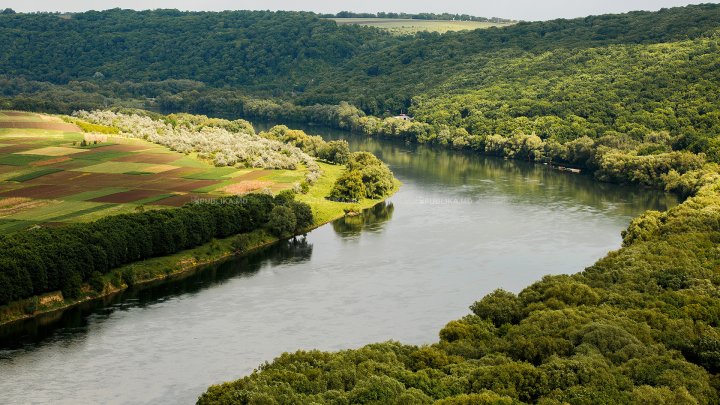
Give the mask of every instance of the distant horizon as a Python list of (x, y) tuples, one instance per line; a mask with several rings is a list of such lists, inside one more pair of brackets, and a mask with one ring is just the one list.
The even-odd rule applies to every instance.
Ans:
[(592, 0), (581, 2), (566, 0), (549, 0), (541, 4), (531, 0), (513, 0), (491, 4), (467, 1), (451, 1), (440, 4), (434, 1), (420, 0), (409, 6), (403, 2), (388, 0), (370, 0), (362, 2), (344, 2), (339, 7), (337, 2), (324, 0), (308, 0), (300, 2), (287, 0), (254, 0), (244, 1), (212, 0), (201, 2), (186, 0), (177, 1), (163, 0), (128, 0), (116, 2), (77, 0), (71, 0), (64, 2), (60, 9), (55, 1), (44, 0), (34, 1), (30, 3), (11, 0), (0, 8), (10, 8), (21, 13), (44, 12), (79, 12), (119, 8), (136, 10), (175, 9), (182, 11), (215, 11), (237, 10), (304, 11), (325, 14), (335, 14), (342, 11), (361, 13), (391, 12), (412, 14), (425, 13), (434, 13), (465, 14), (479, 17), (529, 21), (548, 20), (563, 18), (579, 18), (592, 15), (624, 13), (634, 11), (656, 11), (663, 8), (680, 7), (696, 4), (716, 4), (720, 1), (646, 0), (629, 1), (611, 0), (604, 1)]

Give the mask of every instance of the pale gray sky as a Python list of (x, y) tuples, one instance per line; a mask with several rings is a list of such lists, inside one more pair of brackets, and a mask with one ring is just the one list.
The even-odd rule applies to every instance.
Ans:
[(624, 12), (634, 10), (657, 10), (661, 8), (703, 3), (716, 3), (720, 1), (644, 0), (487, 0), (449, 0), (445, 1), (429, 0), (400, 1), (396, 0), (375, 0), (353, 1), (323, 0), (206, 0), (202, 1), (184, 0), (132, 0), (118, 1), (94, 0), (67, 0), (60, 2), (56, 0), (5, 0), (1, 7), (10, 7), (18, 11), (75, 11), (98, 10), (118, 7), (135, 9), (168, 8), (176, 8), (182, 10), (202, 10), (215, 11), (232, 9), (233, 10), (301, 10), (328, 13), (333, 13), (344, 10), (363, 12), (389, 11), (414, 13), (421, 12), (437, 12), (463, 13), (487, 17), (498, 17), (529, 20), (544, 20), (556, 18), (568, 18), (599, 14)]

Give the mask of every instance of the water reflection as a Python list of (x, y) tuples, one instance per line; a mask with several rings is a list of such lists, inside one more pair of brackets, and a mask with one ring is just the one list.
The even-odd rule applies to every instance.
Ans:
[[(71, 335), (87, 333), (88, 315), (93, 314), (99, 317), (108, 317), (114, 312), (137, 307), (141, 308), (163, 302), (182, 295), (195, 293), (238, 277), (252, 277), (265, 267), (298, 264), (310, 261), (313, 251), (313, 245), (306, 236), (299, 236), (288, 240), (282, 241), (244, 256), (231, 259), (219, 264), (203, 268), (197, 271), (181, 277), (128, 289), (111, 296), (105, 297), (70, 308), (0, 327), (0, 349), (17, 349), (26, 345), (38, 343), (53, 337), (58, 329), (63, 329), (63, 338), (67, 338)], [(347, 216), (332, 222), (332, 229), (343, 238), (358, 237), (363, 231), (372, 232), (379, 232), (384, 224), (391, 219), (394, 208), (392, 203), (383, 202), (354, 216)], [(0, 350), (0, 361), (4, 351)]]
[[(125, 311), (131, 308), (142, 308), (164, 302), (179, 296), (195, 293), (238, 277), (252, 277), (265, 267), (305, 262), (311, 259), (314, 245), (305, 237), (298, 237), (286, 241), (282, 241), (261, 250), (208, 267), (168, 282), (164, 281), (125, 290), (109, 297), (105, 297), (70, 308), (23, 321), (0, 327), (0, 349), (17, 349), (53, 338), (66, 339), (74, 335), (88, 333), (89, 314), (95, 315), (94, 321), (108, 317), (116, 311)], [(57, 330), (62, 330), (62, 336), (56, 336)], [(0, 361), (4, 352), (0, 350)]]
[[(580, 175), (558, 172), (544, 165), (527, 162), (506, 160), (499, 158), (480, 155), (476, 153), (375, 138), (322, 127), (299, 124), (290, 124), (295, 128), (302, 129), (311, 134), (321, 134), (326, 140), (343, 139), (348, 141), (352, 150), (370, 151), (389, 164), (398, 178), (403, 179), (411, 178), (416, 187), (427, 190), (439, 187), (452, 193), (446, 196), (447, 201), (466, 201), (470, 198), (501, 195), (509, 197), (508, 203), (514, 204), (533, 205), (550, 203), (561, 209), (574, 209), (580, 205), (603, 211), (613, 211), (616, 215), (635, 216), (639, 209), (649, 209), (665, 210), (678, 204), (676, 196), (656, 190), (645, 189), (637, 186), (624, 186), (597, 182), (589, 175)], [(267, 130), (275, 124), (267, 122), (256, 124), (256, 130)]]
[(393, 203), (389, 202), (382, 202), (369, 209), (365, 210), (361, 213), (357, 215), (349, 215), (337, 220), (332, 223), (333, 230), (339, 235), (345, 238), (355, 237), (359, 235), (364, 231), (369, 232), (378, 232), (382, 231), (384, 224), (391, 220), (394, 209)]

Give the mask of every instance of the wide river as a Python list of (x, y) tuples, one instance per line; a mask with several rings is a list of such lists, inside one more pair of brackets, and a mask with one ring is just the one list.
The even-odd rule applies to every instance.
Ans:
[(126, 292), (114, 298), (0, 330), (0, 403), (83, 404), (157, 404), (192, 403), (209, 385), (242, 377), (283, 352), (304, 349), (338, 350), (391, 339), (415, 345), (437, 342), (437, 333), (448, 321), (466, 315), (470, 304), (498, 287), (517, 292), (546, 274), (577, 273), (622, 244), (620, 234), (633, 217), (648, 209), (663, 210), (677, 203), (674, 197), (662, 193), (598, 183), (588, 177), (554, 171), (543, 166), (367, 138), (315, 127), (311, 132), (349, 140), (353, 150), (369, 150), (389, 164), (404, 186), (395, 196), (365, 214), (323, 226), (293, 243), (283, 243), (208, 269), (184, 279)]

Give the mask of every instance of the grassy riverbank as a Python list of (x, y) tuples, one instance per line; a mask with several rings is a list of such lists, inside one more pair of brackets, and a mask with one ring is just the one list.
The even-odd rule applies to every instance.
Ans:
[[(158, 257), (122, 266), (103, 276), (104, 287), (100, 293), (87, 284), (83, 285), (81, 296), (75, 299), (65, 299), (59, 291), (16, 301), (4, 306), (0, 306), (0, 326), (16, 321), (67, 308), (77, 304), (107, 296), (136, 285), (140, 285), (181, 276), (239, 254), (245, 254), (277, 242), (281, 239), (272, 235), (263, 228), (246, 234), (249, 242), (242, 252), (237, 252), (233, 244), (237, 236), (215, 240), (195, 248), (182, 251), (168, 256)], [(306, 232), (344, 216), (347, 209), (358, 210), (370, 208), (386, 199), (365, 199), (354, 204), (350, 204), (330, 201), (325, 198), (329, 193), (334, 183), (343, 174), (344, 166), (319, 163), (323, 174), (307, 193), (297, 196), (297, 200), (311, 205), (314, 217), (314, 224)], [(397, 180), (391, 194), (399, 190), (400, 184)]]

